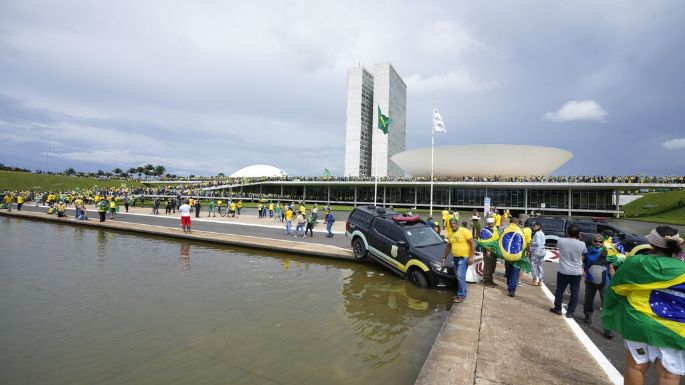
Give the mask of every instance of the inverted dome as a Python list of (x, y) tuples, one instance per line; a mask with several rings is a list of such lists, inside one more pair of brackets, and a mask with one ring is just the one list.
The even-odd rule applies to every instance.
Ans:
[(245, 177), (273, 177), (288, 176), (283, 170), (269, 165), (251, 165), (236, 171), (229, 176), (238, 178)]
[[(573, 157), (572, 152), (558, 148), (526, 145), (484, 144), (482, 145), (459, 145), (438, 147), (434, 147), (434, 173), (435, 177), (486, 176), (545, 176), (549, 175)], [(431, 148), (427, 147), (403, 152), (392, 156), (391, 160), (411, 176), (431, 176)]]

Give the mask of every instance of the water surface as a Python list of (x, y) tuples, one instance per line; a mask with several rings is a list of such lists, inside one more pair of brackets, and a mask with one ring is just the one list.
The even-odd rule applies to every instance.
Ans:
[(64, 225), (0, 217), (0, 384), (413, 384), (441, 326), (450, 303), (450, 293), (419, 289), (371, 265), (258, 252)]

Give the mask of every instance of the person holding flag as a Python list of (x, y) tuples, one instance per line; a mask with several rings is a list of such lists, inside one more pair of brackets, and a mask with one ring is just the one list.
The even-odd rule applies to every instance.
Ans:
[[(431, 148), (431, 163), (430, 200), (430, 204), (429, 215), (433, 215), (433, 191), (434, 169), (434, 142), (435, 132), (446, 133), (446, 128), (443, 120), (439, 112), (436, 107), (433, 107), (432, 125)], [(447, 231), (451, 228), (446, 222), (444, 227)]]
[(627, 259), (616, 272), (606, 293), (601, 317), (604, 329), (616, 331), (622, 335), (625, 342), (627, 363), (624, 369), (624, 383), (630, 385), (643, 384), (650, 362), (654, 363), (659, 384), (678, 384), (685, 373), (685, 262), (678, 257), (683, 251), (683, 240), (675, 229), (668, 226), (660, 226), (648, 233), (647, 238), (654, 251), (651, 255), (636, 255)]

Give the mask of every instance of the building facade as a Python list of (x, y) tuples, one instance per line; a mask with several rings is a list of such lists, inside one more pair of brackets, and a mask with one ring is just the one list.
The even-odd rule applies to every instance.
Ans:
[[(375, 64), (374, 71), (373, 121), (374, 125), (372, 137), (373, 143), (371, 170), (371, 176), (388, 177), (399, 177), (404, 176), (404, 171), (390, 159), (393, 155), (405, 151), (406, 145), (406, 102), (407, 90), (404, 82), (390, 63)], [(377, 128), (378, 114), (378, 106), (382, 113), (390, 118), (392, 122), (389, 127), (387, 135)]]
[[(346, 127), (346, 140), (344, 166), (344, 176), (368, 177), (377, 175), (381, 177), (386, 176), (403, 176), (405, 172), (390, 159), (393, 155), (405, 151), (406, 139), (406, 86), (404, 82), (390, 63), (375, 64), (374, 75), (361, 66), (348, 69), (347, 88)], [(384, 115), (388, 116), (392, 121), (387, 135), (377, 128), (378, 116), (378, 106)]]
[(374, 79), (373, 75), (364, 68), (360, 66), (348, 69), (347, 82), (346, 131), (346, 140), (344, 166), (344, 176), (359, 176), (366, 177), (371, 176), (372, 136)]

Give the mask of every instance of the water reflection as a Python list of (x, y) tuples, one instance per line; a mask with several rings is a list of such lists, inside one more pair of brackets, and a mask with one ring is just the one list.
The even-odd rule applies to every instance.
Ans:
[(359, 337), (355, 354), (364, 362), (375, 368), (381, 367), (398, 359), (403, 351), (402, 346), (408, 330), (416, 326), (435, 313), (448, 310), (449, 294), (419, 288), (405, 281), (389, 280), (380, 273), (358, 269), (352, 271), (343, 284), (344, 307), (352, 328)]
[(179, 265), (181, 269), (182, 275), (185, 279), (188, 277), (191, 269), (190, 252), (190, 244), (186, 243), (181, 243), (180, 246)]

